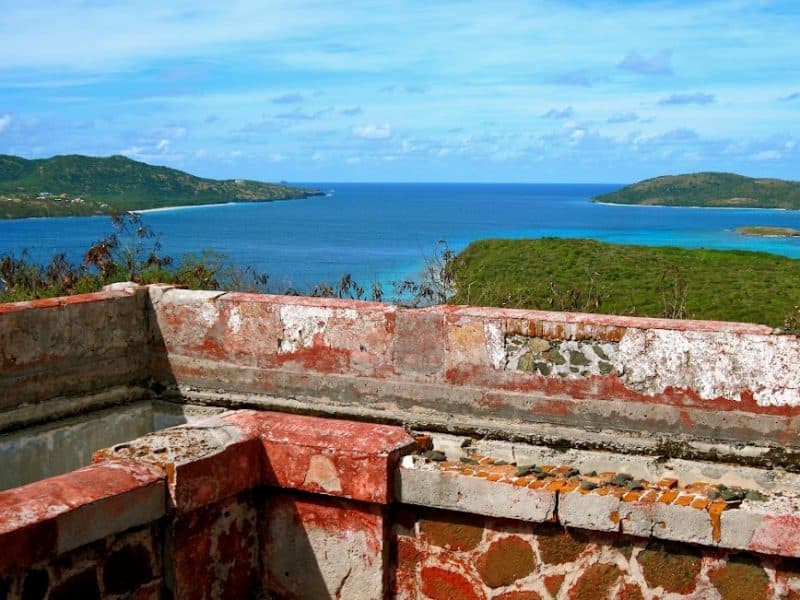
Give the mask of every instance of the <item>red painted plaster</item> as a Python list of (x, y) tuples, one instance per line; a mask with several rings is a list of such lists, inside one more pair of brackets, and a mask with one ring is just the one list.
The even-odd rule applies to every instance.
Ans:
[(800, 515), (796, 514), (765, 516), (760, 526), (754, 534), (749, 547), (753, 551), (768, 554), (775, 554), (787, 556), (800, 556)]
[[(60, 541), (59, 537), (63, 518), (83, 507), (95, 505), (99, 507), (105, 502), (110, 512), (106, 516), (110, 521), (125, 507), (124, 503), (115, 502), (114, 498), (154, 483), (164, 478), (163, 472), (155, 467), (134, 461), (121, 461), (98, 464), (13, 489), (0, 492), (0, 548), (15, 550), (0, 552), (0, 574), (14, 566), (26, 565), (56, 554)], [(75, 524), (74, 519), (69, 525), (74, 530)]]
[[(236, 424), (246, 433), (260, 436), (266, 455), (266, 480), (268, 484), (372, 502), (388, 503), (393, 495), (391, 474), (400, 452), (411, 451), (417, 444), (402, 428), (398, 427), (269, 412), (238, 411), (223, 418), (225, 422)], [(329, 462), (335, 473), (329, 485), (317, 477), (317, 473), (309, 471), (314, 457), (320, 457)]]

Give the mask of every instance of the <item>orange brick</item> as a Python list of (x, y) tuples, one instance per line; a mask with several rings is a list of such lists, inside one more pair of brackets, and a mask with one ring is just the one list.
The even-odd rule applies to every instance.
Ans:
[(433, 449), (433, 441), (430, 435), (418, 435), (414, 437), (419, 448), (424, 451), (431, 450)]
[(631, 502), (638, 500), (642, 493), (641, 491), (630, 491), (625, 494), (624, 494), (622, 498), (624, 501)]
[(557, 474), (563, 474), (571, 470), (571, 467), (561, 465), (563, 466), (559, 466), (551, 471)]
[(657, 485), (664, 489), (671, 489), (676, 487), (678, 483), (678, 479), (673, 477), (664, 477), (658, 481)]
[(728, 506), (727, 502), (723, 500), (715, 500), (710, 503), (708, 510), (712, 513), (720, 513), (725, 510)]
[(545, 465), (541, 467), (542, 471), (547, 472), (545, 473), (550, 473), (555, 468), (551, 465)]
[(556, 480), (549, 482), (545, 488), (545, 489), (549, 491), (558, 491), (564, 486), (565, 482), (564, 480)]
[(647, 490), (642, 496), (639, 501), (643, 503), (652, 503), (656, 502), (659, 496), (659, 492), (652, 490)]
[(539, 489), (543, 488), (546, 484), (547, 483), (543, 480), (534, 479), (528, 486), (529, 488), (534, 489)]
[(708, 510), (712, 527), (712, 538), (715, 542), (719, 542), (721, 538), (721, 514), (727, 507), (726, 501), (716, 500), (710, 503)]
[(697, 482), (693, 482), (686, 486), (686, 489), (692, 491), (701, 490), (705, 490), (711, 487), (709, 483), (701, 481)]
[(520, 477), (513, 481), (513, 485), (517, 486), (524, 487), (528, 486), (531, 481), (531, 479), (527, 477)]
[(690, 507), (698, 509), (705, 509), (710, 503), (709, 499), (705, 497), (698, 496), (691, 502)]
[(669, 504), (673, 502), (678, 495), (680, 491), (673, 489), (669, 489), (661, 494), (658, 500), (659, 503)]
[(682, 494), (677, 497), (674, 503), (681, 506), (689, 506), (695, 496), (688, 494)]
[(560, 491), (563, 493), (570, 492), (574, 490), (580, 486), (580, 482), (575, 480), (571, 480), (566, 482), (562, 487)]
[(501, 474), (497, 473), (490, 473), (486, 478), (490, 481), (496, 482), (500, 480), (502, 476)]
[(598, 495), (602, 496), (606, 496), (609, 492), (610, 491), (608, 487), (602, 487), (595, 490), (594, 490)]

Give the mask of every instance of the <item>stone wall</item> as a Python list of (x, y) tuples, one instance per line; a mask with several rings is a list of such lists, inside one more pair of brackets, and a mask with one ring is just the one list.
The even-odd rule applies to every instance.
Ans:
[(269, 412), (237, 411), (148, 435), (98, 452), (90, 467), (0, 493), (0, 598), (172, 597), (181, 599), (279, 597), (310, 598), (332, 597), (381, 598), (389, 596), (389, 504), (393, 501), (395, 468), (402, 454), (416, 450), (416, 443), (402, 428)]
[(147, 295), (145, 290), (132, 288), (112, 289), (98, 293), (0, 305), (0, 432), (51, 420), (61, 417), (142, 397), (142, 385), (148, 378)]
[(625, 536), (601, 533), (437, 510), (403, 510), (398, 515), (392, 538), (394, 555), (393, 588), (397, 599), (468, 600), (538, 600), (562, 598), (570, 600), (684, 598), (733, 600), (741, 599), (794, 598), (800, 596), (800, 575), (796, 561)]
[(631, 477), (584, 473), (564, 467), (525, 468), (475, 455), (465, 460), (441, 460), (435, 438), (412, 436), (399, 427), (244, 409), (155, 433), (98, 452), (94, 466), (0, 493), (0, 548), (15, 550), (0, 553), (0, 598), (257, 598), (501, 598), (505, 600), (606, 598), (681, 599), (791, 598), (800, 596), (800, 519), (788, 513), (775, 528), (776, 508), (765, 497), (752, 504), (768, 503), (759, 511), (744, 499), (709, 502), (710, 488), (665, 481), (630, 486)]
[(26, 425), (145, 397), (236, 409), (121, 443), (96, 453), (93, 465), (0, 493), (0, 599), (21, 597), (202, 598), (285, 597), (574, 599), (579, 598), (800, 598), (800, 475), (799, 338), (756, 325), (457, 307), (409, 310), (377, 303), (119, 286), (100, 295), (0, 306), (0, 431), (23, 432)]
[(798, 466), (800, 418), (800, 339), (759, 325), (446, 306), (414, 311), (376, 303), (229, 293), (202, 293), (151, 287), (153, 352), (152, 373), (181, 398), (238, 406), (317, 412), (391, 421), (415, 427), (520, 438), (549, 444), (594, 448), (603, 447), (654, 455), (739, 460), (745, 455), (752, 464)]

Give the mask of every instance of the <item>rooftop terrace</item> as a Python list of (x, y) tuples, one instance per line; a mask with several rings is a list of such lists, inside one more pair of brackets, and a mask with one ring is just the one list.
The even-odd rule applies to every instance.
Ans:
[(800, 338), (757, 325), (444, 306), (415, 310), (363, 302), (186, 290), (122, 284), (96, 294), (0, 306), (0, 463), (0, 598), (505, 598), (800, 598), (800, 437)]

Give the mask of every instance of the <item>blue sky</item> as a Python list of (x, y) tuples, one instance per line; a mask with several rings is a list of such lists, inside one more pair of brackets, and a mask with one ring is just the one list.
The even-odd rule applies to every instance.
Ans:
[(794, 0), (688, 2), (606, 1), (478, 1), (474, 2), (375, 0), (361, 2), (230, 0), (226, 2), (193, 1), (32, 0), (5, 3), (0, 24), (0, 152), (36, 158), (69, 153), (96, 155), (118, 154), (207, 176), (299, 181), (627, 182), (661, 174), (713, 170), (800, 180), (800, 4)]

